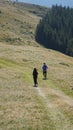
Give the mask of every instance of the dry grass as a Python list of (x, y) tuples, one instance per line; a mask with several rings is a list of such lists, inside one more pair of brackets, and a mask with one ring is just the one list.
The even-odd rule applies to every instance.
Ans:
[[(38, 22), (40, 18), (36, 15), (31, 13), (30, 8), (22, 8), (19, 6), (13, 6), (13, 4), (8, 4), (4, 5), (0, 4), (2, 5), (0, 9), (2, 11), (0, 22), (1, 23), (0, 30), (1, 33), (0, 38), (0, 92), (0, 130), (73, 130), (73, 58), (52, 50), (46, 49), (42, 47), (35, 42), (34, 38), (34, 34), (37, 23)], [(36, 88), (33, 87), (33, 81), (32, 72), (34, 67), (37, 67), (39, 73), (38, 80), (38, 87)], [(47, 80), (43, 80), (42, 69), (41, 69), (43, 62), (46, 62), (48, 66), (48, 78)]]
[[(0, 94), (0, 126), (2, 130), (11, 130), (9, 129), (18, 130), (29, 130), (27, 129), (34, 130), (43, 130), (41, 129), (49, 130), (47, 129), (54, 130), (62, 129), (67, 130), (72, 130), (73, 128), (72, 124), (73, 122), (72, 118), (73, 114), (72, 108), (73, 106), (72, 98), (73, 96), (73, 92), (69, 85), (68, 84), (72, 85), (72, 77), (73, 63), (73, 59), (58, 52), (57, 52), (40, 47), (27, 46), (27, 45), (23, 46), (7, 45), (3, 43), (0, 43)], [(38, 80), (39, 84), (39, 85), (38, 89), (33, 87), (33, 84), (32, 71), (34, 67), (37, 67), (39, 74)], [(48, 80), (45, 81), (43, 80), (41, 68), (44, 59), (48, 66)], [(63, 62), (69, 65), (69, 66), (62, 65)], [(64, 94), (61, 94), (63, 90)], [(72, 107), (70, 104), (71, 101)], [(69, 111), (69, 115), (68, 116), (68, 111)], [(70, 112), (69, 110), (70, 108), (71, 110)], [(63, 76), (62, 74), (63, 71)], [(69, 74), (67, 73), (70, 72)]]
[[(30, 13), (28, 7), (27, 8), (27, 9), (21, 5), (19, 7), (18, 3), (17, 5), (10, 3), (10, 4), (1, 2), (0, 5), (1, 3), (0, 12), (1, 10), (0, 17), (0, 33), (1, 31), (0, 35), (1, 33), (0, 37), (0, 41), (9, 43), (10, 44), (18, 44), (16, 45), (24, 44), (28, 44), (32, 45), (32, 43), (34, 40), (34, 35), (36, 26), (40, 18), (41, 17), (37, 17), (39, 16), (32, 14), (34, 13)], [(34, 20), (34, 21), (32, 20), (33, 18)]]

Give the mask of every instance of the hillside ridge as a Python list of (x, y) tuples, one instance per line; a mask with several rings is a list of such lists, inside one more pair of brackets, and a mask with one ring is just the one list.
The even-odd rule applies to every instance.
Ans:
[[(0, 0), (2, 6), (0, 6), (0, 60), (0, 129), (3, 130), (73, 130), (73, 58), (65, 55), (57, 51), (51, 50), (52, 49), (47, 49), (41, 46), (36, 42), (35, 41), (34, 37), (36, 26), (39, 21), (42, 17), (38, 11), (38, 8), (40, 8), (39, 11), (41, 11), (41, 8), (37, 6), (36, 7), (36, 12), (34, 12), (35, 8), (35, 6), (31, 5), (33, 8), (22, 5), (22, 3), (15, 3), (7, 2)], [(32, 74), (34, 67), (36, 67), (38, 71), (38, 87), (33, 87), (33, 78)], [(43, 76), (42, 69), (43, 61), (47, 64), (48, 68), (47, 73), (47, 80), (43, 80)]]
[(43, 7), (36, 5), (29, 4), (25, 3), (16, 2), (0, 1), (1, 8), (0, 9), (0, 22), (1, 26), (0, 27), (1, 33), (0, 38), (0, 42), (2, 42), (2, 41), (7, 43), (16, 44), (18, 45), (23, 44), (23, 45), (25, 44), (36, 45), (36, 43), (34, 39), (35, 31), (37, 24), (43, 15), (47, 12), (48, 8)]

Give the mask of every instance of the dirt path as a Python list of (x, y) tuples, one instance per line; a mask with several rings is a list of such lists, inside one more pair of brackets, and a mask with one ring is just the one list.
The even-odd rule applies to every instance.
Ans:
[[(72, 98), (69, 97), (63, 93), (58, 90), (56, 90), (48, 88), (44, 89), (41, 87), (37, 87), (36, 89), (38, 94), (41, 98), (42, 102), (43, 102), (45, 107), (46, 107), (48, 115), (53, 122), (55, 127), (55, 130), (73, 130), (73, 124), (71, 124), (70, 120), (68, 118), (64, 112), (64, 111), (62, 107), (63, 104), (63, 107), (65, 106), (73, 108), (73, 102)], [(55, 100), (54, 97), (51, 101), (51, 98), (48, 97), (48, 95), (51, 95), (57, 98)], [(54, 102), (53, 100), (54, 98)]]

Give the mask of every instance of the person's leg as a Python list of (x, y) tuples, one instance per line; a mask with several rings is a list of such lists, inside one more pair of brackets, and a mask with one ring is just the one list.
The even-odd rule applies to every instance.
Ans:
[(36, 77), (34, 77), (34, 87), (36, 87), (37, 81)]
[(43, 76), (45, 79), (45, 74), (43, 70)]
[(35, 79), (35, 85), (37, 88), (38, 83), (37, 80), (37, 76)]
[(47, 77), (47, 72), (45, 72), (45, 80)]
[(35, 87), (35, 77), (33, 77), (34, 85)]
[(43, 73), (44, 79), (48, 78), (47, 77), (47, 72), (45, 70)]

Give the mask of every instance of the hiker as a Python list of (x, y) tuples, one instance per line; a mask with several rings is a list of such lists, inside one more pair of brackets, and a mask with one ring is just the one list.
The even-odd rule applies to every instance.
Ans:
[(42, 69), (44, 78), (46, 81), (47, 77), (47, 71), (48, 67), (47, 67), (46, 63), (43, 63)]
[(37, 87), (38, 82), (37, 81), (38, 76), (38, 72), (36, 68), (34, 68), (33, 73), (34, 86), (35, 87)]

